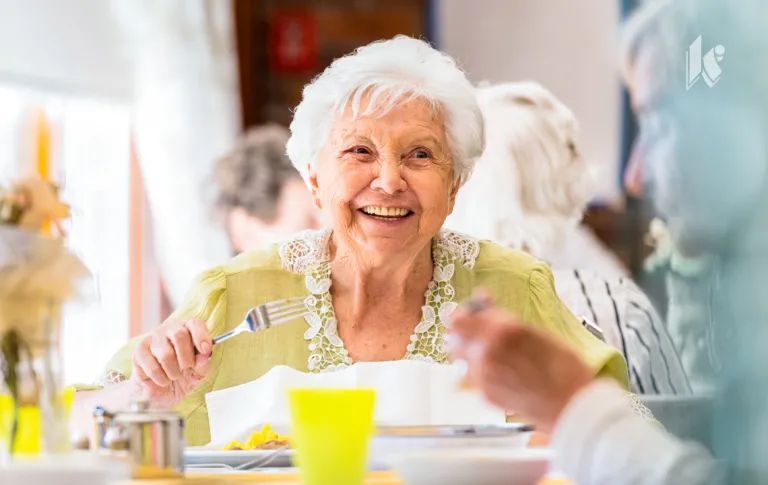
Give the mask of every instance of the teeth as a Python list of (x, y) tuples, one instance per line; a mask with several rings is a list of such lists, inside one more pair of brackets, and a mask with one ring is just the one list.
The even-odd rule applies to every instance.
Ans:
[(408, 209), (402, 208), (383, 207), (367, 206), (362, 209), (366, 214), (379, 216), (386, 217), (402, 217), (408, 215), (410, 211)]

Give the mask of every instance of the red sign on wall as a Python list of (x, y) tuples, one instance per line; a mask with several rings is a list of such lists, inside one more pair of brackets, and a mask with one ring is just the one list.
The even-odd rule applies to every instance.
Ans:
[(276, 11), (271, 14), (269, 20), (269, 53), (270, 67), (274, 70), (281, 73), (298, 73), (317, 70), (318, 60), (318, 39), (316, 20), (312, 12), (282, 11)]

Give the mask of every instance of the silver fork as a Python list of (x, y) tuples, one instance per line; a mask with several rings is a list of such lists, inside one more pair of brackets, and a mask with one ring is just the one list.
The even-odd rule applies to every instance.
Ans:
[(242, 464), (238, 466), (227, 465), (223, 463), (197, 464), (185, 465), (185, 470), (204, 469), (224, 469), (232, 471), (245, 471), (264, 467), (270, 464), (290, 450), (289, 444), (275, 450), (266, 456)]
[(308, 311), (304, 304), (304, 297), (295, 297), (287, 299), (274, 301), (255, 307), (248, 311), (243, 321), (236, 327), (232, 330), (212, 339), (215, 345), (231, 338), (241, 333), (259, 331), (283, 324), (308, 314)]

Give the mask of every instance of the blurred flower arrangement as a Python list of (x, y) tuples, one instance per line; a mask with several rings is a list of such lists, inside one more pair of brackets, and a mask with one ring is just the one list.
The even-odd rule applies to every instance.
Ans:
[[(83, 295), (83, 282), (87, 281), (88, 273), (81, 261), (65, 248), (60, 221), (69, 217), (69, 208), (59, 200), (58, 187), (39, 178), (28, 178), (8, 188), (0, 187), (0, 370), (3, 380), (0, 390), (0, 409), (2, 405), (2, 387), (10, 398), (12, 419), (0, 419), (0, 439), (5, 434), (10, 452), (34, 453), (39, 452), (42, 440), (46, 451), (54, 451), (67, 436), (61, 436), (61, 412), (57, 410), (57, 400), (61, 399), (59, 358), (58, 349), (60, 307), (66, 300)], [(25, 424), (20, 418), (20, 410), (31, 410), (35, 422), (26, 424), (34, 429), (21, 429)], [(3, 433), (3, 420), (10, 429)]]
[(650, 223), (649, 230), (644, 239), (646, 244), (655, 250), (644, 262), (644, 268), (646, 272), (651, 273), (662, 271), (671, 271), (682, 276), (691, 278), (705, 274), (711, 270), (714, 264), (714, 256), (706, 255), (695, 258), (683, 256), (675, 247), (674, 242), (667, 226), (661, 219), (655, 218)]

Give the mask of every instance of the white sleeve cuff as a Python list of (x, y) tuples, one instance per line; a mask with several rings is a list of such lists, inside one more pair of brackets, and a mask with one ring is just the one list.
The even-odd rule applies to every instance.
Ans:
[(656, 423), (640, 417), (633, 409), (627, 393), (608, 381), (596, 381), (577, 394), (563, 412), (556, 425), (552, 438), (555, 456), (551, 464), (551, 471), (565, 474), (580, 484), (605, 484), (622, 483), (645, 484), (692, 484), (717, 482), (721, 477), (715, 463), (704, 449), (694, 444), (686, 444), (666, 432)]
[(611, 423), (623, 419), (632, 418), (634, 414), (628, 402), (625, 392), (609, 381), (595, 381), (577, 394), (571, 401), (561, 415), (556, 425), (552, 438), (552, 443), (556, 453), (552, 466), (552, 470), (565, 473), (575, 478), (583, 467), (589, 466), (591, 448), (604, 430), (610, 427)]

